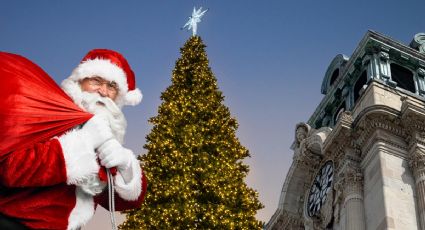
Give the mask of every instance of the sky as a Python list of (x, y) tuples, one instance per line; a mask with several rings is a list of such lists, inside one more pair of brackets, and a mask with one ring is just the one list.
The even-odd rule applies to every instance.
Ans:
[[(174, 0), (146, 1), (139, 0), (117, 1), (107, 0), (92, 1), (88, 0), (60, 1), (39, 0), (35, 1), (11, 0), (0, 0), (0, 50), (25, 56), (40, 66), (59, 83), (68, 76), (87, 52), (94, 48), (105, 48), (117, 50), (127, 58), (136, 75), (136, 84), (142, 91), (144, 98), (140, 105), (124, 109), (129, 124), (125, 144), (137, 154), (145, 154), (145, 137), (153, 126), (146, 121), (157, 114), (157, 109), (161, 102), (160, 95), (171, 83), (171, 74), (176, 61), (180, 56), (179, 50), (192, 33), (179, 29), (185, 24), (194, 7), (210, 8), (198, 26), (198, 33), (204, 41), (211, 68), (225, 97), (225, 103), (239, 123), (237, 134), (242, 144), (250, 150), (251, 158), (244, 160), (251, 167), (245, 183), (259, 192), (260, 201), (266, 206), (256, 214), (258, 219), (267, 222), (276, 210), (282, 186), (294, 153), (289, 149), (294, 139), (294, 128), (297, 123), (307, 121), (323, 97), (320, 93), (320, 87), (327, 68), (333, 58), (338, 54), (350, 56), (368, 30), (374, 30), (408, 45), (416, 33), (425, 32), (425, 21), (424, 16), (425, 0), (399, 1), (395, 0), (379, 1), (358, 0), (354, 1), (285, 1), (281, 0), (259, 1), (253, 0), (215, 1)], [(99, 229), (108, 226), (106, 211), (100, 210), (93, 221), (85, 229)]]

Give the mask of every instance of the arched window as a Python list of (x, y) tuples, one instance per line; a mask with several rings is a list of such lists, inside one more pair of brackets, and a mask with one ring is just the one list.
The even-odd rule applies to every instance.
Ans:
[(338, 69), (334, 70), (334, 71), (331, 77), (329, 86), (332, 86), (339, 75), (339, 69)]
[(354, 86), (354, 102), (355, 104), (360, 96), (360, 92), (363, 87), (367, 82), (367, 74), (366, 70), (364, 71), (363, 71), (361, 75), (357, 81)]
[(393, 63), (393, 64), (390, 65), (391, 72), (391, 76), (392, 80), (396, 82), (398, 87), (409, 91), (413, 93), (415, 93), (415, 86), (413, 77), (413, 73), (409, 70), (399, 65)]

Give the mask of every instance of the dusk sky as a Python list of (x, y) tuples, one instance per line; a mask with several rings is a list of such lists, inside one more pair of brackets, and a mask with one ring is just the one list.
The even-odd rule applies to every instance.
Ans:
[[(291, 163), (293, 153), (290, 147), (294, 139), (294, 127), (299, 122), (306, 122), (324, 96), (320, 94), (321, 83), (326, 70), (332, 59), (338, 54), (350, 56), (369, 28), (408, 45), (416, 33), (425, 32), (425, 0), (401, 1), (397, 0), (377, 1), (358, 0), (354, 1), (285, 1), (281, 0), (265, 1), (244, 0), (232, 1), (217, 0), (203, 1), (176, 0), (160, 1), (57, 1), (39, 0), (35, 1), (3, 0), (0, 6), (0, 50), (25, 56), (40, 66), (59, 83), (68, 76), (87, 52), (94, 48), (105, 48), (117, 50), (127, 58), (136, 75), (137, 85), (145, 96), (138, 107), (125, 107), (125, 112), (129, 124), (125, 144), (137, 154), (145, 154), (145, 137), (153, 127), (146, 121), (157, 114), (157, 109), (161, 102), (160, 95), (171, 83), (171, 74), (176, 61), (180, 56), (179, 50), (192, 33), (181, 29), (194, 7), (210, 8), (198, 26), (198, 33), (204, 41), (212, 70), (218, 80), (219, 87), (225, 96), (225, 103), (239, 123), (238, 136), (242, 144), (249, 149), (252, 157), (244, 161), (251, 167), (246, 183), (259, 192), (260, 201), (266, 206), (256, 216), (261, 220), (267, 222), (276, 209), (284, 179)], [(97, 219), (84, 229), (103, 229), (110, 225), (108, 218), (97, 215)]]

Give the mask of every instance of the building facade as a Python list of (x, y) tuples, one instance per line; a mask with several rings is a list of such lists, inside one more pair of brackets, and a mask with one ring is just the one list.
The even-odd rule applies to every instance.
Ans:
[(285, 229), (335, 229), (340, 230), (425, 229), (425, 33), (416, 34), (411, 43), (406, 45), (373, 31), (368, 31), (350, 58), (343, 55), (337, 55), (328, 66), (320, 91), (325, 95), (308, 122), (296, 124), (294, 144), (290, 147), (294, 152), (292, 163), (283, 186), (277, 210), (265, 227), (270, 230)]

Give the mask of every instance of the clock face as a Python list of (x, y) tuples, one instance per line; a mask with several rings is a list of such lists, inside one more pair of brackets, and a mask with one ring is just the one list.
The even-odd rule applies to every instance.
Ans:
[(317, 214), (326, 201), (326, 197), (328, 193), (331, 189), (333, 177), (333, 165), (332, 161), (327, 161), (321, 168), (318, 172), (315, 178), (311, 187), (310, 192), (308, 197), (307, 208), (308, 215), (311, 217)]

